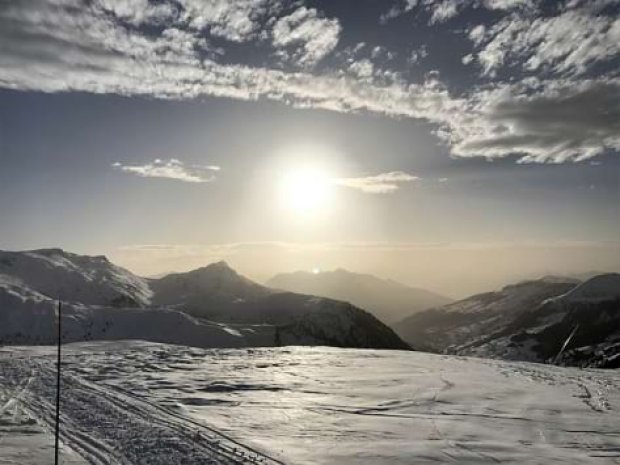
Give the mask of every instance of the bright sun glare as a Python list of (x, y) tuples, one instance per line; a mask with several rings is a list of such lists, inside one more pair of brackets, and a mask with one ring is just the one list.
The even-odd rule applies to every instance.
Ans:
[(332, 194), (332, 184), (330, 178), (326, 173), (315, 167), (301, 167), (299, 168), (285, 172), (282, 179), (282, 187), (281, 194), (284, 205), (295, 213), (305, 215), (324, 211), (329, 205)]

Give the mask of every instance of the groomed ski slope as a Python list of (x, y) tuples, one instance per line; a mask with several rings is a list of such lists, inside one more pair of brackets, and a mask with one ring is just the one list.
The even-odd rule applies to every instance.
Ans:
[[(444, 356), (406, 352), (324, 348), (202, 349), (129, 341), (70, 344), (65, 351), (62, 413), (63, 463), (80, 464), (293, 464), (436, 464), (440, 463), (587, 464), (620, 464), (620, 371), (570, 369), (552, 366)], [(0, 464), (44, 465), (53, 459), (54, 350), (48, 347), (24, 347), (0, 349)]]

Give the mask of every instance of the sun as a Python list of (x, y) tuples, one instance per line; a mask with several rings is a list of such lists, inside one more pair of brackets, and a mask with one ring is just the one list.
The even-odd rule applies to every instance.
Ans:
[(323, 212), (328, 209), (332, 196), (332, 188), (333, 184), (327, 173), (317, 167), (307, 166), (301, 166), (294, 169), (289, 169), (282, 174), (280, 195), (283, 205), (289, 210), (296, 214), (303, 215), (308, 215)]

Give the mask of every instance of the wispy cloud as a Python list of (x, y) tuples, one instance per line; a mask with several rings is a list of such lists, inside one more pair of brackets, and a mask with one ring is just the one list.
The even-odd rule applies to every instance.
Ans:
[(174, 158), (166, 161), (159, 159), (154, 160), (153, 162), (142, 165), (125, 165), (119, 162), (114, 163), (112, 166), (116, 169), (142, 177), (157, 178), (164, 178), (193, 183), (205, 183), (215, 180), (214, 171), (219, 171), (221, 167), (213, 165), (186, 165), (179, 160)]
[(601, 15), (599, 10), (594, 7), (596, 1), (591, 4), (577, 8), (568, 8), (556, 16), (546, 17), (533, 17), (526, 15), (506, 17), (486, 30), (478, 26), (472, 29), (469, 36), (476, 46), (482, 44), (475, 56), (486, 74), (492, 74), (504, 66), (520, 66), (525, 71), (545, 71), (560, 75), (584, 75), (591, 64), (608, 61), (619, 53), (620, 21), (612, 16)]
[(359, 190), (365, 193), (376, 194), (384, 194), (391, 193), (399, 189), (400, 184), (417, 180), (417, 177), (401, 171), (394, 171), (371, 176), (350, 178), (337, 178), (334, 182), (339, 185)]
[[(337, 19), (321, 18), (316, 9), (308, 8), (302, 6), (289, 15), (279, 18), (273, 27), (273, 43), (278, 47), (294, 47), (293, 57), (301, 66), (311, 66), (317, 63), (334, 49), (338, 43), (341, 27)], [(286, 52), (281, 53), (286, 56)]]

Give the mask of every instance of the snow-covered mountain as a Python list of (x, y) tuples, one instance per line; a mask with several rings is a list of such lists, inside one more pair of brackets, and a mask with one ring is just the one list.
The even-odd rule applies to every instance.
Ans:
[(221, 261), (198, 269), (183, 273), (174, 273), (158, 279), (150, 279), (149, 284), (154, 293), (153, 304), (163, 306), (175, 306), (181, 308), (186, 312), (199, 317), (216, 319), (220, 318), (230, 319), (229, 313), (240, 304), (265, 297), (275, 292), (240, 275), (225, 262)]
[(145, 306), (149, 304), (152, 294), (147, 281), (126, 270), (111, 263), (103, 256), (85, 256), (66, 252), (60, 249), (40, 249), (23, 252), (14, 252), (0, 251), (0, 282), (9, 280), (16, 285), (20, 283), (51, 298), (72, 302), (79, 302), (84, 304), (131, 307)]
[(558, 364), (604, 367), (620, 367), (620, 274), (609, 273), (591, 278), (568, 292), (555, 298), (548, 299), (535, 309), (522, 315), (507, 328), (504, 334), (499, 334), (479, 347), (472, 347), (468, 352), (474, 354), (479, 353), (483, 355), (490, 353), (503, 358), (514, 358), (553, 362)]
[(1, 252), (0, 297), (0, 344), (49, 344), (56, 340), (57, 323), (56, 310), (58, 296), (63, 297), (63, 334), (66, 341), (136, 339), (201, 347), (241, 347), (289, 344), (402, 349), (410, 348), (395, 333), (369, 314), (346, 303), (291, 293), (279, 293), (242, 277), (224, 263), (217, 263), (191, 272), (172, 275), (156, 280), (146, 280), (112, 264), (104, 257), (85, 257), (54, 249), (24, 252)]
[(237, 324), (266, 324), (278, 327), (278, 337), (283, 344), (293, 344), (302, 341), (310, 345), (318, 343), (333, 346), (343, 346), (403, 349), (407, 347), (394, 332), (370, 314), (346, 302), (315, 296), (275, 290), (258, 284), (238, 274), (223, 261), (185, 273), (177, 273), (150, 282), (153, 293), (153, 303), (160, 305), (167, 305), (198, 318)]
[(393, 323), (412, 313), (430, 308), (444, 305), (450, 303), (452, 299), (423, 289), (407, 286), (392, 280), (381, 279), (372, 275), (355, 273), (342, 269), (331, 271), (323, 271), (316, 273), (301, 271), (277, 274), (266, 283), (269, 287), (300, 293), (316, 295), (347, 301), (370, 312), (381, 320), (389, 324)]
[(443, 307), (416, 314), (395, 325), (396, 331), (407, 341), (416, 341), (417, 346), (439, 352), (507, 359), (558, 363), (562, 364), (596, 366), (616, 366), (620, 364), (620, 274), (606, 274), (594, 277), (582, 283), (557, 278), (525, 282), (506, 287), (500, 291), (477, 295)]

